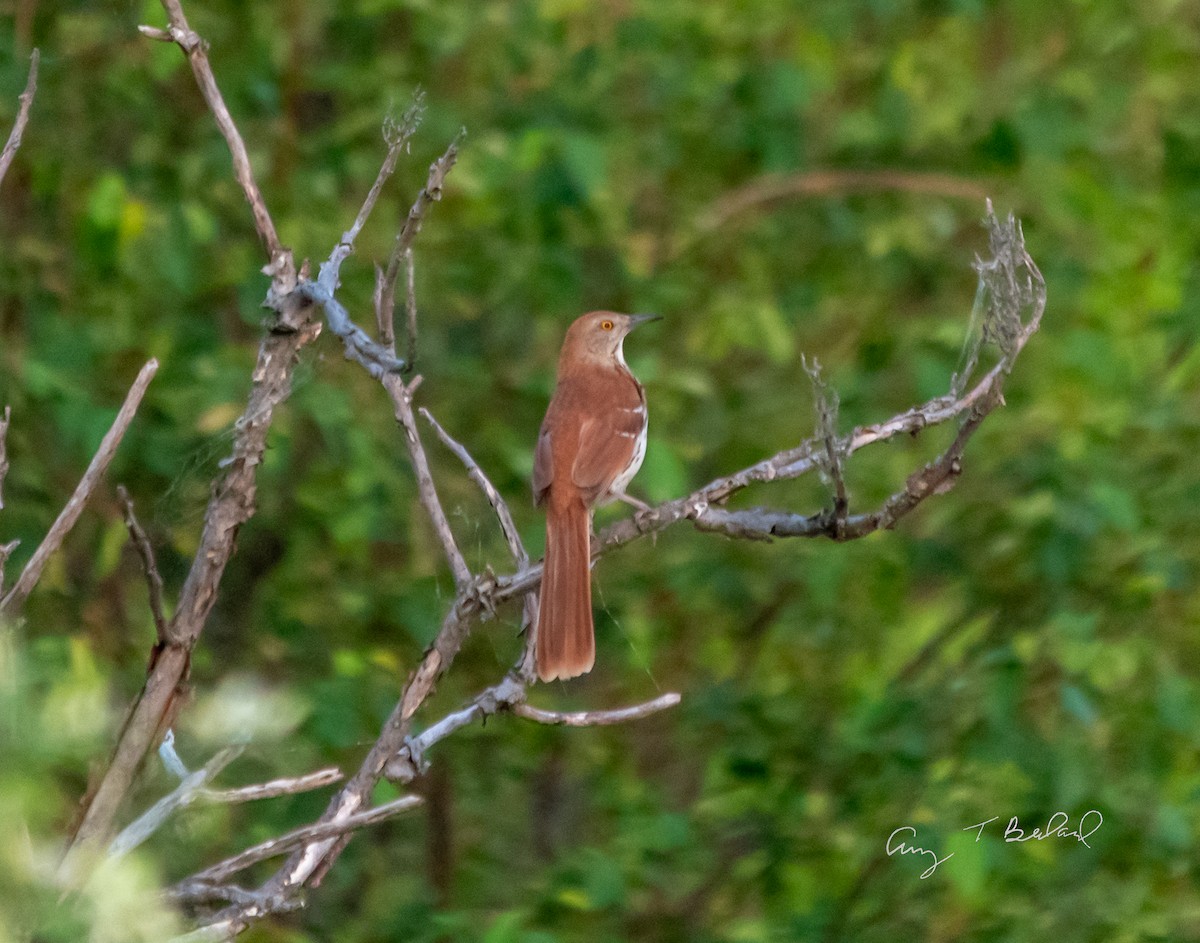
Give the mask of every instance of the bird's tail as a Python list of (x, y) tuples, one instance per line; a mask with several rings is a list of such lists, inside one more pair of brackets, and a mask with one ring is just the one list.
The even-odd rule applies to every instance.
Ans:
[(536, 655), (538, 674), (542, 681), (571, 678), (589, 672), (594, 665), (595, 649), (590, 584), (590, 514), (582, 500), (575, 499), (558, 508), (550, 501), (547, 510), (547, 544), (540, 598)]

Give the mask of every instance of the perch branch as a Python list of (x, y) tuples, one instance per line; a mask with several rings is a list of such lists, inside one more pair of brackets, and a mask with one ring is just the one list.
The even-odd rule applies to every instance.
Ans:
[(78, 519), (83, 509), (115, 455), (118, 447), (134, 417), (148, 386), (158, 369), (158, 361), (153, 359), (143, 366), (127, 395), (111, 426), (101, 442), (86, 471), (66, 505), (22, 571), (12, 588), (0, 601), (0, 616), (12, 616), (20, 608), (39, 579), (48, 560), (58, 549)]
[(40, 58), (39, 50), (35, 48), (30, 55), (30, 66), (26, 86), (19, 98), (18, 114), (6, 143), (0, 153), (0, 182), (2, 182), (17, 151), (21, 144), (24, 131), (28, 121), (33, 99), (36, 93), (38, 70)]
[[(835, 450), (844, 460), (862, 448), (971, 414), (979, 406), (986, 412), (1003, 403), (1003, 384), (1023, 348), (1040, 326), (1046, 303), (1045, 282), (1025, 248), (1020, 226), (1011, 216), (1003, 223), (995, 218), (989, 202), (986, 221), (994, 258), (976, 263), (981, 279), (980, 303), (985, 306), (984, 325), (1002, 315), (1012, 340), (1000, 360), (966, 392), (936, 397), (878, 424), (859, 427), (835, 440)], [(753, 484), (797, 478), (823, 466), (829, 451), (824, 435), (817, 435), (754, 465), (711, 482), (692, 493), (606, 527), (593, 538), (593, 554), (598, 555), (687, 519), (703, 530), (706, 523), (718, 530), (731, 513), (716, 507)], [(803, 520), (784, 514), (787, 524), (779, 534), (770, 531), (776, 521), (764, 519), (761, 528), (747, 517), (738, 522), (735, 535), (747, 538), (769, 538), (775, 536), (831, 536), (826, 513)], [(494, 577), (478, 588), (491, 609), (537, 586), (541, 578), (540, 562), (510, 575)], [(848, 517), (846, 533), (861, 537), (885, 524), (869, 527), (861, 518)], [(1012, 323), (1016, 309), (1028, 311), (1028, 317), (1017, 326)], [(922, 495), (938, 493), (935, 487)]]

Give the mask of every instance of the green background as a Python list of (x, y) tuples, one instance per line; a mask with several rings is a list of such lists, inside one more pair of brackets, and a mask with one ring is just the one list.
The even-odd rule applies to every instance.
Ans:
[[(889, 532), (855, 543), (739, 543), (679, 527), (605, 557), (596, 571), (598, 666), (585, 680), (535, 691), (542, 707), (616, 707), (678, 689), (682, 706), (641, 723), (599, 730), (553, 730), (505, 716), (463, 731), (433, 750), (428, 807), (357, 837), (303, 914), (256, 927), (247, 941), (339, 941), (1176, 940), (1200, 936), (1197, 583), (1200, 578), (1200, 352), (1200, 8), (1194, 2), (831, 2), (619, 0), (196, 2), (189, 4), (285, 242), (317, 263), (349, 224), (382, 159), (381, 121), (425, 88), (427, 117), (343, 273), (342, 300), (368, 325), (372, 278), (432, 160), (464, 125), (462, 156), (416, 245), (423, 403), (470, 449), (510, 501), (532, 551), (540, 554), (543, 522), (528, 500), (532, 450), (565, 324), (594, 307), (665, 315), (629, 340), (627, 357), (649, 391), (651, 444), (633, 493), (663, 501), (793, 444), (812, 431), (812, 393), (799, 356), (817, 356), (842, 399), (842, 429), (888, 417), (946, 389), (968, 327), (985, 194), (1018, 214), (1049, 289), (1047, 316), (1008, 384), (1007, 401), (969, 445), (962, 481)], [(187, 810), (79, 898), (61, 904), (52, 877), (56, 845), (142, 679), (153, 632), (142, 575), (120, 519), (115, 483), (133, 493), (173, 598), (195, 549), (209, 489), (244, 403), (262, 319), (263, 258), (227, 155), (179, 49), (140, 38), (138, 23), (164, 24), (158, 4), (12, 2), (0, 7), (0, 130), (11, 127), (31, 45), (42, 48), (42, 77), (25, 143), (0, 190), (0, 401), (13, 407), (0, 539), (21, 538), (10, 581), (65, 502), (141, 363), (155, 355), (163, 365), (107, 479), (0, 648), (0, 940), (162, 940), (173, 924), (151, 889), (320, 814), (327, 794)], [(257, 502), (196, 657), (178, 748), (193, 767), (248, 729), (254, 738), (223, 786), (359, 762), (453, 595), (382, 390), (326, 336), (302, 355), (294, 394), (275, 420)], [(515, 608), (476, 632), (420, 720), (427, 724), (500, 676), (520, 649)], [(427, 437), (442, 495), (471, 566), (512, 569), (490, 511), (452, 457)], [(858, 454), (850, 466), (851, 509), (870, 510), (948, 439), (940, 431)], [(889, 171), (886, 185), (833, 187), (722, 213), (747, 187), (829, 171)], [(1001, 826), (1013, 815), (1027, 828), (1092, 809), (1105, 817), (1086, 848), (1071, 839), (1005, 844)], [(818, 479), (757, 488), (738, 501), (818, 511), (830, 497)], [(950, 861), (920, 881), (927, 859), (884, 855), (888, 834), (907, 824)], [(126, 814), (143, 809), (173, 784), (153, 760)], [(999, 816), (978, 841), (962, 828)]]

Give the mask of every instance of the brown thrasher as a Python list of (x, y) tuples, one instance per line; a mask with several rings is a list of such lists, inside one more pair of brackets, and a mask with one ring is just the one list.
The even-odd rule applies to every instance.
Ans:
[(567, 331), (559, 361), (556, 387), (537, 440), (533, 478), (534, 503), (547, 507), (547, 535), (536, 644), (536, 662), (540, 680), (567, 679), (586, 673), (593, 667), (595, 651), (590, 582), (590, 548), (592, 508), (619, 499), (645, 510), (647, 506), (624, 493), (642, 463), (646, 450), (647, 412), (644, 391), (625, 363), (622, 342), (631, 329), (658, 316), (592, 312), (577, 319)]

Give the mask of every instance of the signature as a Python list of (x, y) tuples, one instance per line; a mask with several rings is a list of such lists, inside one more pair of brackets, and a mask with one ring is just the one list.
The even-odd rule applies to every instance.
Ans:
[[(1073, 838), (1090, 848), (1087, 839), (1099, 829), (1103, 823), (1103, 815), (1097, 810), (1090, 810), (1080, 817), (1078, 826), (1074, 829), (1070, 829), (1069, 816), (1064, 812), (1056, 812), (1050, 817), (1044, 830), (1036, 827), (1028, 834), (1020, 825), (1017, 817), (1012, 817), (1004, 831), (1005, 842), (1023, 842), (1033, 840), (1041, 841), (1050, 838)], [(978, 824), (966, 827), (964, 831), (977, 830), (976, 842), (980, 839), (984, 828), (990, 823), (998, 820), (999, 815)]]
[(939, 859), (935, 850), (908, 844), (902, 840), (896, 841), (897, 836), (907, 831), (916, 837), (916, 828), (909, 826), (903, 826), (894, 830), (889, 837), (886, 846), (886, 852), (889, 857), (895, 854), (905, 855), (912, 854), (929, 855), (934, 862), (918, 877), (923, 880), (932, 875), (938, 866), (953, 856), (953, 852)]
[[(1090, 848), (1087, 839), (1100, 828), (1104, 820), (1100, 811), (1092, 809), (1083, 814), (1073, 829), (1067, 812), (1056, 812), (1051, 815), (1044, 828), (1036, 827), (1031, 830), (1021, 826), (1018, 817), (1012, 816), (1003, 832), (1003, 838), (1006, 843), (1059, 838), (1073, 839)], [(937, 850), (916, 844), (917, 832), (913, 826), (901, 826), (893, 831), (888, 837), (885, 848), (888, 857), (895, 855), (913, 855), (928, 856), (932, 863), (918, 876), (922, 880), (931, 876), (939, 866), (954, 856), (953, 852), (939, 858)], [(982, 838), (984, 831), (990, 824), (999, 820), (1000, 816), (995, 816), (982, 822), (966, 827), (962, 831), (974, 831), (976, 843)]]

